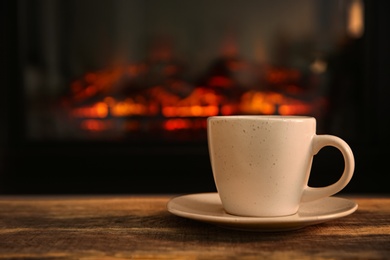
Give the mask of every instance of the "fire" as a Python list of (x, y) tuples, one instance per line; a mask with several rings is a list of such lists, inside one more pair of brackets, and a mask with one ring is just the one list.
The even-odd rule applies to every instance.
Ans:
[(112, 105), (111, 106), (111, 115), (117, 117), (122, 117), (138, 115), (149, 115), (153, 114), (151, 110), (147, 104), (140, 102), (138, 102), (130, 98), (128, 98), (123, 101), (114, 101)]
[(242, 96), (241, 103), (241, 111), (248, 114), (272, 114), (289, 115), (310, 114), (313, 109), (313, 105), (302, 101), (287, 97), (279, 93), (271, 92), (267, 92), (249, 91)]
[(112, 123), (110, 122), (105, 122), (97, 120), (92, 119), (88, 119), (81, 122), (81, 129), (89, 131), (103, 131), (108, 129), (112, 127)]
[[(134, 91), (130, 88), (126, 88), (127, 84), (145, 71), (145, 66), (138, 65), (125, 66), (99, 72), (87, 73), (82, 79), (74, 81), (71, 85), (71, 93), (69, 101), (71, 118), (81, 119), (80, 129), (97, 132), (108, 130), (119, 126), (112, 121), (118, 119), (124, 119), (125, 123), (121, 124), (121, 129), (127, 131), (137, 131), (144, 127), (141, 122), (157, 118), (162, 119), (161, 128), (166, 131), (178, 131), (188, 129), (206, 129), (205, 119), (210, 116), (219, 115), (244, 114), (278, 114), (283, 115), (306, 114), (314, 114), (324, 103), (322, 98), (308, 101), (295, 97), (294, 94), (298, 93), (299, 87), (293, 84), (301, 78), (300, 72), (296, 70), (269, 68), (265, 74), (265, 80), (271, 86), (276, 86), (275, 90), (262, 90), (261, 86), (248, 89), (238, 89), (234, 92), (230, 92), (234, 87), (234, 80), (220, 75), (210, 77), (205, 86), (195, 86), (183, 96), (178, 90), (187, 90), (185, 82), (178, 80), (170, 80), (170, 87), (163, 85), (156, 85), (138, 89)], [(279, 91), (282, 86), (285, 93)]]
[[(205, 117), (219, 114), (218, 106), (218, 102), (219, 98), (213, 91), (200, 88), (193, 91), (188, 97), (181, 99), (174, 100), (174, 102), (168, 99), (165, 100), (164, 98), (161, 99), (162, 111), (163, 116), (168, 118), (173, 117)], [(164, 95), (161, 96), (164, 97)]]
[(76, 117), (93, 118), (106, 118), (108, 114), (108, 107), (106, 103), (102, 102), (98, 102), (94, 104), (93, 105), (84, 107), (76, 108), (72, 111), (72, 115)]
[(164, 124), (163, 128), (166, 130), (171, 131), (179, 130), (194, 129), (205, 129), (206, 127), (206, 121), (202, 120), (193, 120), (178, 118), (180, 119), (167, 119)]

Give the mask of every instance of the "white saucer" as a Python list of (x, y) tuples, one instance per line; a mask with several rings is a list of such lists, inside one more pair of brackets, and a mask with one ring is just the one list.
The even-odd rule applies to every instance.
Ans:
[(219, 197), (217, 193), (201, 193), (197, 194), (185, 195), (173, 198), (168, 202), (167, 207), (168, 211), (173, 214), (178, 216), (208, 223), (227, 228), (234, 229), (256, 231), (278, 231), (293, 230), (320, 223), (340, 218), (351, 214), (357, 210), (358, 206), (355, 202), (344, 198), (330, 197), (311, 202), (303, 203), (297, 213), (293, 215), (278, 217), (242, 217), (229, 214), (224, 211)]

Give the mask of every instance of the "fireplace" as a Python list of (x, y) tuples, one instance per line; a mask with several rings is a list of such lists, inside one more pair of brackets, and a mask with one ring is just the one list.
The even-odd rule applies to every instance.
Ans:
[[(89, 72), (70, 83), (69, 91), (58, 104), (59, 113), (65, 115), (63, 119), (67, 126), (71, 128), (75, 138), (82, 136), (93, 136), (93, 138), (110, 138), (114, 135), (122, 139), (133, 140), (143, 139), (174, 140), (190, 141), (195, 139), (206, 141), (206, 118), (215, 115), (250, 114), (313, 115), (321, 122), (324, 112), (328, 109), (326, 97), (307, 89), (317, 87), (312, 84), (310, 80), (318, 76), (311, 71), (307, 77), (299, 69), (267, 67), (263, 68), (248, 64), (235, 57), (220, 57), (199, 80), (186, 80), (178, 73), (181, 67), (166, 60), (160, 60), (149, 63), (143, 63), (112, 68), (96, 72)], [(241, 82), (235, 75), (241, 73), (250, 74), (251, 82)], [(148, 82), (157, 77), (154, 73), (157, 66), (159, 77), (155, 82)]]
[[(382, 27), (384, 17), (380, 5), (357, 0), (341, 1), (245, 1), (197, 1), (182, 3), (174, 1), (46, 1), (42, 0), (28, 1), (5, 1), (4, 13), (7, 54), (4, 81), (8, 83), (5, 94), (3, 119), (7, 123), (2, 135), (3, 145), (0, 181), (0, 193), (143, 193), (214, 191), (214, 187), (208, 156), (206, 133), (206, 118), (215, 115), (252, 114), (308, 115), (317, 117), (317, 132), (339, 135), (353, 147), (357, 161), (356, 180), (350, 184), (347, 191), (375, 191), (382, 192), (386, 189), (366, 175), (373, 163), (379, 168), (383, 155), (373, 150), (389, 141), (378, 142), (373, 133), (384, 133), (381, 116), (388, 110), (383, 104), (382, 85), (387, 82), (380, 72), (386, 59)], [(315, 159), (311, 184), (316, 185), (333, 182), (342, 170), (340, 154), (331, 148), (325, 148)], [(331, 165), (325, 163), (329, 157), (339, 162)]]

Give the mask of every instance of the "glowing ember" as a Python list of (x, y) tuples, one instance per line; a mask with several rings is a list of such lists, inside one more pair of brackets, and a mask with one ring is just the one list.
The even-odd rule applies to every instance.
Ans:
[[(139, 64), (126, 67), (120, 67), (99, 72), (87, 73), (82, 79), (74, 81), (71, 85), (71, 95), (67, 102), (71, 117), (75, 119), (81, 119), (80, 128), (87, 131), (106, 131), (115, 128), (122, 131), (134, 132), (143, 129), (156, 129), (156, 123), (150, 123), (155, 119), (162, 124), (158, 127), (165, 131), (177, 131), (189, 129), (206, 129), (206, 120), (207, 116), (239, 114), (279, 114), (283, 115), (306, 114), (316, 114), (325, 103), (323, 98), (307, 101), (295, 95), (301, 91), (296, 84), (301, 78), (300, 72), (296, 70), (267, 68), (265, 75), (265, 82), (275, 90), (260, 90), (265, 88), (260, 85), (251, 89), (237, 88), (234, 80), (225, 76), (217, 75), (212, 76), (206, 81), (206, 86), (196, 86), (189, 88), (186, 82), (176, 79), (171, 79), (163, 83), (144, 87), (135, 87), (141, 76), (145, 77), (147, 68)], [(121, 124), (115, 123), (114, 119), (121, 120)], [(170, 66), (170, 71), (175, 71), (174, 67)], [(149, 122), (149, 126), (145, 126), (145, 122)]]

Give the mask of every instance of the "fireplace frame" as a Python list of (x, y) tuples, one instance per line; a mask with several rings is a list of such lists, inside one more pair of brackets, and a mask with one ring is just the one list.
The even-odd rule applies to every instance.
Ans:
[[(2, 74), (1, 79), (4, 84), (1, 88), (0, 141), (0, 194), (95, 193), (179, 193), (215, 191), (206, 142), (141, 142), (67, 141), (31, 141), (26, 136), (23, 89), (18, 61), (17, 34), (18, 26), (16, 22), (18, 13), (17, 1), (8, 0), (1, 3), (2, 35), (7, 35), (2, 43)], [(358, 138), (344, 138), (351, 145), (356, 161), (355, 177), (344, 192), (377, 193), (389, 193), (386, 172), (390, 139), (388, 132), (390, 110), (388, 104), (390, 80), (388, 74), (390, 59), (388, 48), (390, 41), (386, 36), (389, 17), (382, 2), (365, 1), (366, 34), (363, 38), (365, 48), (362, 54), (365, 74), (363, 88), (359, 90), (358, 106), (359, 120)], [(332, 149), (326, 149), (315, 157), (313, 168), (315, 176), (310, 182), (314, 185), (335, 181), (342, 168), (340, 155)], [(339, 163), (331, 164), (325, 162), (331, 157)]]

